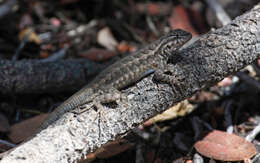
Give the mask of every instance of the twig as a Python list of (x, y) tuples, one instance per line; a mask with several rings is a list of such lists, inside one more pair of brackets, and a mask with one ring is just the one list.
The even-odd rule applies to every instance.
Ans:
[(13, 63), (14, 61), (18, 60), (20, 54), (22, 50), (26, 44), (30, 35), (31, 35), (33, 31), (31, 30), (27, 32), (25, 36), (22, 40), (13, 57), (12, 58)]
[(221, 22), (223, 26), (226, 25), (231, 22), (231, 18), (229, 16), (222, 7), (217, 1), (218, 0), (206, 0), (206, 1), (210, 7), (214, 12), (219, 21)]
[(4, 144), (9, 146), (10, 147), (15, 147), (16, 145), (4, 140), (1, 140), (0, 138), (0, 144)]
[(15, 5), (17, 4), (17, 0), (7, 0), (4, 4), (0, 6), (0, 18), (2, 18), (6, 15), (9, 14), (14, 6)]
[(189, 148), (185, 142), (183, 140), (184, 134), (179, 132), (178, 133), (174, 133), (173, 143), (174, 143), (176, 148), (183, 151), (188, 151), (189, 149)]
[(258, 77), (260, 77), (260, 67), (258, 65), (257, 61), (253, 64), (252, 64), (255, 71)]
[(197, 153), (195, 153), (193, 159), (193, 163), (204, 163), (204, 161), (202, 157), (203, 156), (201, 156)]
[(260, 82), (259, 82), (248, 75), (246, 73), (242, 72), (237, 72), (239, 73), (234, 74), (240, 78), (238, 79), (240, 79), (249, 84), (250, 85), (251, 85), (257, 89), (260, 90)]
[(260, 132), (260, 124), (258, 124), (254, 129), (254, 130), (249, 133), (246, 137), (245, 139), (248, 141), (252, 142), (255, 138)]
[(259, 153), (255, 156), (254, 157), (252, 160), (253, 163), (259, 163), (260, 159), (260, 153)]
[(134, 133), (143, 139), (147, 141), (151, 139), (151, 134), (150, 133), (145, 131), (138, 128), (136, 128), (133, 130), (133, 134)]
[(190, 122), (192, 126), (193, 132), (194, 130), (194, 135), (193, 140), (198, 140), (198, 139), (201, 134), (202, 127), (200, 122), (202, 121), (196, 116), (194, 117), (193, 117), (189, 120), (192, 122)]
[(159, 34), (158, 30), (157, 30), (155, 25), (153, 21), (152, 20), (151, 16), (147, 14), (146, 17), (146, 21), (148, 25), (148, 26), (153, 33), (157, 36), (159, 36)]
[(194, 138), (193, 138), (195, 141), (198, 140), (198, 139), (201, 134), (201, 125), (202, 125), (208, 129), (209, 130), (213, 130), (213, 126), (212, 128), (211, 125), (204, 121), (199, 118), (200, 117), (195, 116), (191, 119), (192, 121), (192, 127), (194, 131), (195, 135), (194, 133)]
[(143, 163), (144, 162), (143, 151), (143, 144), (140, 142), (138, 142), (136, 146), (136, 157), (135, 161), (136, 159), (135, 163)]
[(53, 54), (49, 57), (41, 60), (42, 63), (51, 62), (53, 62), (61, 59), (65, 57), (66, 55), (66, 54), (68, 47), (65, 47), (61, 49), (57, 52)]
[(226, 101), (224, 105), (225, 109), (224, 115), (225, 115), (226, 128), (228, 129), (226, 129), (228, 133), (231, 133), (229, 134), (233, 133), (234, 129), (234, 125), (233, 127), (232, 122), (231, 109), (232, 101), (227, 101), (227, 103)]

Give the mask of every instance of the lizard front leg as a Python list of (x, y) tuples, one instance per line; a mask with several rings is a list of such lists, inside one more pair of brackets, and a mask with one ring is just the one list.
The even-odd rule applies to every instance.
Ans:
[[(172, 88), (174, 93), (181, 93), (181, 95), (183, 91), (181, 86), (176, 83), (179, 83), (180, 79), (177, 79), (177, 78), (173, 76), (173, 74), (171, 70), (173, 70), (173, 65), (169, 64), (165, 66), (165, 69), (159, 69), (154, 72), (154, 76), (153, 77), (155, 81), (166, 83), (170, 85), (171, 85)], [(166, 72), (169, 73), (171, 74), (166, 74)]]

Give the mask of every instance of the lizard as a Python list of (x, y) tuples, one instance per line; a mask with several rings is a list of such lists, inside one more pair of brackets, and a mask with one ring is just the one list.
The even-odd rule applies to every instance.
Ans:
[(103, 71), (91, 82), (85, 86), (69, 98), (54, 110), (40, 126), (36, 132), (37, 133), (46, 128), (51, 124), (58, 120), (61, 116), (67, 112), (72, 111), (76, 108), (85, 104), (92, 102), (94, 106), (97, 110), (102, 112), (103, 107), (102, 104), (106, 103), (115, 102), (118, 100), (128, 100), (125, 96), (120, 93), (120, 90), (137, 81), (141, 78), (143, 74), (152, 69), (155, 73), (154, 77), (158, 78), (161, 81), (164, 77), (162, 73), (167, 67), (167, 61), (174, 51), (176, 51), (192, 38), (192, 35), (189, 33), (180, 29), (176, 29), (171, 31), (157, 40), (138, 50), (132, 54), (125, 57), (111, 65)]
[[(127, 56), (109, 66), (92, 80), (92, 81), (77, 92), (56, 108), (47, 118), (34, 133), (25, 140), (19, 145), (21, 145), (30, 140), (40, 132), (45, 129), (56, 121), (60, 118), (66, 113), (72, 111), (78, 107), (88, 103), (92, 102), (94, 106), (102, 114), (103, 107), (102, 104), (107, 103), (114, 102), (118, 100), (127, 100), (127, 98), (119, 91), (131, 84), (141, 79), (146, 72), (150, 70), (154, 70), (154, 76), (155, 80), (171, 84), (172, 80), (164, 72), (170, 68), (167, 63), (173, 53), (183, 46), (187, 42), (192, 38), (192, 35), (189, 33), (180, 29), (176, 29), (171, 31), (160, 38), (151, 43), (130, 55)], [(7, 152), (9, 153), (12, 152), (16, 147)]]

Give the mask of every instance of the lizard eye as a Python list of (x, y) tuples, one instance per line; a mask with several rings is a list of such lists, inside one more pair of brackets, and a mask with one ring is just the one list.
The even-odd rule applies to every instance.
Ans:
[(168, 54), (171, 50), (171, 46), (170, 45), (166, 45), (166, 46), (163, 51), (164, 51), (164, 53)]
[(171, 50), (171, 46), (169, 45), (167, 45), (166, 48), (167, 51), (170, 51)]

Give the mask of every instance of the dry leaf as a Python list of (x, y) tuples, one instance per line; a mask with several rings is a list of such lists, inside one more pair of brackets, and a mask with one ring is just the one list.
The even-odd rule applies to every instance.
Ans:
[(120, 42), (120, 43), (117, 48), (117, 50), (121, 53), (133, 52), (137, 49), (135, 47), (131, 45), (124, 41)]
[(132, 143), (130, 143), (124, 139), (120, 139), (113, 141), (98, 149), (93, 153), (87, 155), (87, 159), (79, 161), (81, 162), (79, 163), (88, 163), (94, 161), (96, 157), (97, 158), (103, 159), (108, 158), (123, 152), (134, 146), (134, 144)]
[(150, 119), (143, 124), (146, 126), (148, 126), (154, 123), (159, 122), (160, 122), (176, 118), (180, 116), (183, 116), (189, 113), (194, 110), (194, 106), (190, 104), (187, 100), (185, 100), (172, 107), (168, 109), (162, 113)]
[(96, 159), (96, 155), (93, 153), (91, 153), (87, 155), (87, 158), (85, 158), (82, 156), (81, 160), (77, 163), (88, 163), (92, 162)]
[(40, 53), (40, 57), (43, 58), (48, 58), (49, 56), (49, 55), (48, 51), (41, 51)]
[(186, 31), (189, 31), (193, 36), (197, 36), (198, 35), (196, 31), (193, 27), (189, 18), (188, 12), (187, 11), (183, 6), (179, 5), (180, 6), (176, 6), (173, 10), (171, 17), (169, 18), (169, 22), (171, 26), (172, 29), (182, 29)]
[(114, 50), (112, 51), (116, 50), (117, 45), (118, 47), (118, 43), (117, 41), (114, 37), (111, 31), (108, 27), (106, 27), (102, 29), (98, 32), (97, 37), (97, 42), (101, 45), (105, 47), (110, 50)]
[(24, 39), (24, 37), (28, 37), (27, 40), (33, 42), (37, 44), (41, 44), (41, 41), (36, 33), (30, 28), (26, 28), (26, 29), (20, 31), (19, 36), (18, 36), (20, 41)]
[(215, 94), (211, 92), (207, 91), (201, 91), (199, 92), (198, 92), (191, 97), (189, 99), (190, 102), (202, 103), (202, 102), (215, 100), (218, 99), (218, 96)]
[(127, 150), (132, 147), (133, 147), (133, 144), (123, 139), (118, 139), (118, 140), (111, 142), (107, 144), (103, 147), (101, 148), (103, 149), (99, 149), (94, 153), (96, 153), (96, 157), (98, 158), (105, 159), (103, 158), (108, 158), (123, 152)]
[(222, 80), (223, 81), (218, 82), (218, 84), (217, 85), (222, 87), (226, 87), (231, 85), (232, 83), (232, 77), (230, 76), (231, 77), (227, 77)]
[(11, 142), (17, 143), (21, 142), (33, 134), (34, 132), (46, 118), (47, 118), (48, 114), (43, 114), (36, 116), (32, 118), (25, 120), (19, 123), (15, 124), (11, 127), (10, 134), (7, 136), (13, 141)]
[(211, 132), (207, 135), (207, 136), (202, 139), (204, 140), (199, 141), (194, 145), (196, 149), (201, 155), (218, 160), (225, 161), (239, 161), (244, 160), (244, 159), (253, 157), (256, 153), (256, 150), (253, 144), (247, 141), (243, 138), (236, 135), (227, 133), (222, 131), (215, 130)]
[(2, 114), (0, 114), (0, 131), (3, 132), (8, 132), (10, 129), (10, 125), (8, 119), (6, 118), (7, 117)]
[(88, 59), (94, 61), (103, 61), (111, 58), (117, 54), (114, 51), (101, 49), (93, 48), (90, 49), (84, 52), (80, 52), (79, 55), (80, 56)]
[(260, 66), (260, 59), (257, 60), (257, 65)]

